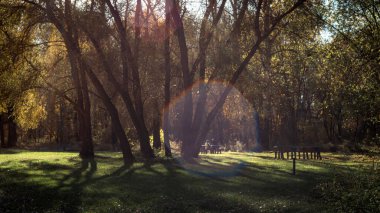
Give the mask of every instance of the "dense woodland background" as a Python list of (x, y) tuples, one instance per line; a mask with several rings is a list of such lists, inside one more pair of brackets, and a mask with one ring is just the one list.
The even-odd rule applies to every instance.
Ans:
[(270, 149), (276, 145), (288, 145), (321, 146), (331, 151), (375, 151), (380, 142), (380, 2), (375, 0), (354, 1), (342, 0), (300, 0), (296, 1), (266, 0), (210, 0), (206, 1), (176, 0), (56, 0), (0, 0), (0, 135), (1, 147), (35, 147), (64, 150), (80, 150), (81, 158), (93, 158), (95, 150), (122, 150), (125, 164), (133, 161), (136, 154), (152, 159), (161, 148), (167, 157), (177, 150), (186, 158), (198, 157), (200, 146), (206, 142), (222, 145), (227, 150), (245, 150)]

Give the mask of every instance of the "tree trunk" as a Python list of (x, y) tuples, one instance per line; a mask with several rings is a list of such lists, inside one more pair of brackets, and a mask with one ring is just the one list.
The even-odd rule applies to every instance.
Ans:
[[(263, 134), (263, 143), (267, 148), (271, 149), (273, 145), (271, 140), (273, 135), (272, 124), (272, 95), (270, 90), (268, 90), (267, 99), (263, 101), (264, 115), (264, 126), (265, 134)], [(270, 38), (269, 36), (264, 42), (263, 46), (260, 50), (264, 56), (262, 60), (262, 65), (265, 71), (265, 80), (268, 85), (272, 84), (272, 80), (271, 78), (273, 70), (272, 69), (272, 57), (273, 45), (275, 38)], [(270, 22), (271, 18), (269, 17), (273, 16), (272, 12), (270, 8), (271, 1), (263, 1), (263, 10), (264, 14), (263, 23), (263, 31), (269, 31), (270, 27)]]
[(13, 109), (14, 108), (10, 107), (8, 109), (8, 139), (7, 146), (8, 148), (15, 147), (17, 143), (17, 126), (14, 119), (15, 119), (14, 115), (13, 114)]
[[(132, 121), (136, 129), (139, 139), (141, 152), (145, 158), (149, 159), (154, 157), (153, 151), (150, 146), (149, 141), (149, 135), (144, 122), (139, 119), (138, 114), (133, 106), (132, 100), (129, 94), (127, 86), (123, 87), (119, 84), (112, 72), (112, 70), (98, 41), (85, 29), (87, 35), (90, 39), (94, 46), (98, 55), (98, 56), (102, 63), (104, 68), (108, 75), (107, 77), (121, 95)], [(109, 96), (106, 94), (104, 94), (104, 97)], [(122, 67), (127, 66), (125, 63)], [(126, 81), (123, 77), (123, 82)], [(127, 70), (123, 68), (125, 72)]]
[(63, 143), (63, 134), (64, 122), (63, 117), (64, 115), (63, 104), (61, 100), (60, 105), (60, 109), (57, 121), (56, 130), (56, 141), (58, 146), (59, 146), (60, 148)]
[[(255, 110), (253, 114), (254, 122), (254, 141), (255, 143), (254, 148), (258, 147), (256, 148), (260, 149), (262, 145), (261, 140), (262, 142), (262, 139), (260, 129), (260, 117), (257, 111)], [(270, 140), (268, 140), (268, 148), (271, 149), (272, 149), (272, 144), (270, 144)], [(258, 149), (257, 151), (259, 151)]]
[(153, 147), (156, 149), (161, 149), (161, 145), (160, 132), (160, 124), (159, 117), (154, 119), (153, 128)]
[(198, 157), (203, 140), (198, 140), (197, 141), (201, 125), (204, 121), (205, 114), (206, 110), (206, 102), (208, 97), (206, 79), (205, 75), (206, 69), (207, 49), (210, 42), (213, 31), (216, 27), (216, 26), (220, 19), (225, 6), (226, 0), (223, 0), (221, 5), (217, 13), (216, 17), (214, 17), (213, 23), (211, 29), (207, 30), (207, 23), (210, 13), (212, 9), (217, 8), (214, 0), (212, 3), (211, 1), (207, 8), (203, 19), (200, 31), (199, 46), (200, 49), (198, 58), (199, 60), (199, 96), (192, 124), (192, 129), (195, 141), (193, 141), (194, 145), (192, 152), (192, 157), (196, 158)]
[[(182, 20), (179, 13), (179, 7), (176, 1), (171, 0), (171, 4), (172, 8), (171, 13), (176, 30), (180, 52), (180, 59), (182, 74), (182, 78), (184, 86), (184, 91), (190, 88), (192, 84), (192, 80), (189, 68), (188, 57), (188, 49), (186, 43), (186, 39)], [(194, 135), (192, 129), (192, 124), (191, 126), (193, 115), (193, 100), (192, 91), (190, 90), (185, 94), (184, 101), (184, 105), (182, 123), (182, 143), (181, 152), (184, 158), (192, 158), (193, 146), (194, 140)]]
[(0, 146), (1, 148), (5, 148), (6, 146), (5, 142), (4, 127), (4, 123), (3, 114), (0, 114)]
[(127, 165), (134, 162), (135, 159), (132, 153), (131, 149), (127, 136), (126, 136), (119, 119), (118, 115), (116, 115), (117, 111), (113, 111), (112, 114), (112, 124), (114, 128), (116, 134), (119, 139), (120, 143), (120, 148), (122, 152), (123, 156), (124, 164)]
[(286, 110), (286, 115), (284, 119), (284, 128), (286, 135), (288, 143), (288, 145), (297, 145), (298, 143), (297, 124), (297, 120), (295, 110), (291, 104), (295, 102), (291, 101), (292, 102), (288, 103), (288, 110)]
[[(81, 66), (79, 72), (80, 70), (81, 83), (83, 95), (84, 104), (83, 117), (83, 125), (84, 123), (83, 136), (82, 149), (80, 153), (80, 156), (85, 159), (93, 159), (94, 157), (94, 150), (93, 145), (91, 119), (92, 121), (91, 112), (91, 106), (88, 89), (86, 73)], [(82, 62), (78, 61), (78, 64)], [(79, 57), (77, 60), (80, 60)]]
[(76, 110), (78, 114), (79, 129), (78, 130), (81, 141), (81, 146), (79, 155), (83, 159), (93, 159), (94, 155), (91, 126), (90, 104), (88, 91), (87, 80), (84, 71), (80, 69), (79, 65), (80, 65), (76, 55), (77, 50), (75, 49), (79, 48), (78, 39), (78, 33), (76, 28), (74, 27), (71, 13), (72, 13), (71, 0), (65, 0), (64, 5), (64, 17), (60, 17), (53, 11), (59, 10), (56, 5), (51, 1), (46, 2), (46, 9), (47, 17), (55, 26), (58, 30), (62, 36), (66, 46), (69, 60), (71, 68), (71, 75), (74, 85), (76, 91), (77, 99)]
[(104, 88), (99, 80), (91, 68), (84, 60), (81, 56), (79, 52), (78, 54), (78, 58), (81, 62), (83, 70), (85, 70), (89, 77), (92, 83), (101, 97), (104, 104), (111, 118), (112, 126), (120, 142), (120, 147), (122, 151), (123, 154), (124, 164), (129, 165), (127, 164), (133, 163), (134, 159), (129, 142), (121, 123), (117, 109), (106, 92)]
[[(260, 27), (258, 21), (256, 21), (257, 25), (256, 28), (259, 34), (257, 36), (258, 38), (252, 46), (250, 50), (247, 54), (234, 73), (229, 81), (229, 85), (225, 88), (215, 106), (208, 114), (205, 120), (201, 126), (200, 131), (197, 138), (197, 141), (204, 141), (210, 128), (210, 126), (213, 121), (223, 106), (228, 95), (237, 81), (238, 79), (245, 69), (250, 61), (258, 50), (262, 42), (266, 39), (268, 39), (268, 37), (272, 32), (280, 21), (286, 16), (294, 11), (298, 7), (303, 4), (304, 0), (298, 0), (292, 7), (277, 17), (272, 23), (270, 28), (263, 32), (260, 31)], [(256, 18), (259, 19), (260, 15), (260, 7), (256, 13)], [(180, 41), (180, 37), (178, 33), (179, 39)]]
[[(128, 82), (127, 74), (128, 76), (128, 66), (132, 73), (133, 84), (132, 86), (134, 101), (133, 103), (129, 93), (128, 85), (123, 88), (119, 87), (118, 84), (113, 77), (109, 69), (108, 65), (104, 64), (109, 76), (114, 83), (118, 90), (121, 94), (127, 108), (132, 121), (136, 129), (139, 138), (140, 146), (140, 150), (144, 157), (148, 159), (154, 158), (154, 154), (152, 148), (149, 143), (149, 134), (145, 122), (144, 118), (144, 114), (140, 81), (139, 73), (138, 68), (138, 52), (136, 52), (136, 59), (133, 54), (129, 43), (127, 39), (127, 35), (126, 30), (124, 26), (118, 11), (112, 4), (110, 0), (105, 0), (105, 4), (106, 3), (115, 22), (117, 30), (119, 35), (120, 43), (121, 56), (123, 69), (123, 75), (124, 82)], [(139, 34), (139, 26), (136, 26), (137, 31), (135, 35), (137, 37), (135, 50), (138, 50)], [(139, 4), (136, 11), (138, 16), (140, 16), (141, 8), (141, 1), (138, 1)], [(99, 48), (96, 52), (100, 53)]]
[(172, 156), (169, 138), (170, 129), (169, 118), (169, 106), (171, 97), (170, 90), (171, 75), (170, 56), (170, 11), (171, 7), (169, 1), (171, 0), (166, 0), (165, 3), (165, 21), (164, 44), (164, 63), (165, 75), (164, 96), (165, 102), (164, 106), (163, 115), (163, 123), (164, 141), (165, 155), (166, 157), (170, 157)]
[(65, 43), (67, 47), (72, 72), (72, 76), (77, 95), (77, 117), (79, 125), (78, 131), (79, 137), (81, 141), (80, 152), (79, 154), (82, 159), (93, 159), (94, 155), (92, 136), (91, 123), (90, 106), (88, 90), (87, 85), (87, 79), (81, 79), (87, 77), (81, 72), (85, 72), (79, 68), (79, 63), (73, 45), (70, 41), (66, 40), (65, 39)]
[(141, 0), (137, 0), (136, 10), (135, 17), (135, 42), (134, 62), (134, 66), (132, 70), (132, 75), (133, 83), (132, 88), (135, 105), (135, 110), (140, 124), (138, 130), (140, 133), (140, 147), (141, 151), (145, 158), (154, 158), (154, 154), (149, 142), (150, 141), (149, 136), (144, 117), (144, 108), (142, 100), (142, 96), (140, 80), (139, 69), (139, 52), (141, 36), (141, 30), (142, 22), (141, 24), (142, 14), (142, 9)]

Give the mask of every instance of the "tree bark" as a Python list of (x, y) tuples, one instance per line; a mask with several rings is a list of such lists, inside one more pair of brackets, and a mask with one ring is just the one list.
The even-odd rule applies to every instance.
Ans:
[(156, 149), (161, 149), (161, 145), (160, 132), (160, 119), (159, 117), (157, 118), (158, 117), (154, 118), (153, 127), (153, 147)]
[(45, 11), (49, 20), (53, 23), (58, 30), (62, 36), (66, 46), (70, 64), (71, 68), (71, 75), (76, 92), (77, 97), (76, 108), (78, 115), (78, 120), (79, 126), (78, 130), (81, 143), (80, 153), (79, 154), (82, 159), (93, 159), (94, 155), (91, 126), (90, 106), (88, 90), (87, 81), (84, 71), (80, 69), (78, 60), (77, 60), (75, 52), (77, 47), (79, 47), (78, 40), (78, 34), (75, 27), (73, 26), (71, 2), (69, 0), (65, 0), (64, 14), (64, 18), (56, 16), (55, 11), (59, 10), (54, 3), (49, 1), (46, 3), (46, 7)]
[(0, 114), (0, 146), (1, 148), (5, 148), (6, 146), (5, 140), (4, 129), (4, 123), (3, 114)]
[(164, 43), (164, 64), (165, 74), (164, 93), (164, 97), (165, 101), (163, 113), (163, 122), (164, 140), (165, 157), (170, 157), (172, 156), (169, 138), (170, 129), (169, 118), (169, 106), (171, 97), (170, 90), (171, 77), (170, 54), (170, 15), (171, 9), (170, 2), (168, 2), (172, 0), (166, 0), (165, 3), (165, 20)]
[[(172, 8), (171, 13), (176, 30), (180, 52), (180, 60), (182, 72), (182, 78), (184, 86), (184, 91), (190, 88), (193, 82), (192, 81), (189, 68), (188, 55), (188, 49), (186, 43), (186, 39), (182, 20), (179, 13), (179, 7), (176, 1), (171, 0), (171, 4)], [(191, 90), (185, 94), (184, 103), (183, 115), (182, 120), (182, 143), (181, 152), (184, 158), (191, 158), (192, 154), (193, 146), (194, 135), (192, 131), (192, 124), (191, 126), (193, 115), (193, 101), (192, 92)]]
[[(206, 65), (207, 49), (212, 37), (213, 33), (213, 29), (215, 29), (217, 24), (219, 21), (222, 15), (226, 1), (227, 0), (223, 0), (221, 5), (218, 11), (216, 16), (213, 21), (211, 29), (208, 30), (206, 25), (208, 18), (209, 14), (213, 8), (216, 8), (216, 2), (214, 1), (211, 2), (206, 10), (205, 15), (203, 19), (200, 32), (199, 47), (200, 48), (199, 55), (199, 96), (192, 125), (193, 130), (194, 134), (198, 135), (201, 125), (204, 121), (205, 114), (206, 108), (206, 103), (208, 95), (206, 80)], [(200, 150), (201, 144), (202, 146), (203, 141), (199, 140), (195, 140), (193, 149), (192, 153), (192, 157), (198, 157)]]
[(94, 86), (98, 92), (111, 118), (112, 126), (120, 142), (120, 147), (122, 151), (123, 154), (124, 164), (129, 165), (127, 164), (133, 163), (134, 159), (128, 139), (122, 126), (120, 120), (119, 115), (117, 109), (111, 100), (100, 81), (95, 74), (91, 68), (84, 60), (81, 56), (79, 52), (77, 56), (81, 62), (83, 70), (85, 70), (91, 81)]
[(229, 84), (222, 93), (214, 108), (208, 114), (205, 120), (201, 126), (200, 131), (198, 135), (196, 140), (199, 145), (201, 143), (198, 141), (204, 141), (210, 128), (211, 123), (215, 118), (223, 106), (225, 101), (236, 82), (247, 66), (250, 61), (258, 50), (261, 44), (273, 31), (283, 18), (292, 12), (298, 7), (303, 4), (306, 0), (298, 0), (292, 7), (277, 17), (273, 22), (269, 29), (263, 32), (262, 33), (258, 24), (258, 18), (260, 15), (261, 6), (258, 7), (256, 13), (256, 32), (258, 33), (256, 42), (252, 46), (251, 50), (249, 51), (244, 59), (240, 64), (234, 73), (229, 81)]
[(8, 107), (8, 140), (6, 146), (6, 147), (11, 148), (16, 146), (17, 142), (17, 125), (15, 122), (15, 118), (13, 114), (13, 107)]
[[(143, 107), (139, 74), (138, 69), (138, 62), (135, 57), (132, 53), (131, 47), (126, 37), (127, 37), (126, 30), (120, 17), (119, 13), (116, 9), (112, 4), (110, 0), (105, 0), (108, 7), (115, 22), (116, 27), (119, 35), (120, 43), (121, 56), (123, 69), (123, 74), (127, 76), (128, 66), (131, 70), (132, 74), (133, 84), (134, 101), (133, 103), (129, 94), (128, 85), (123, 89), (119, 87), (118, 90), (122, 95), (123, 100), (125, 103), (128, 110), (129, 114), (136, 129), (139, 139), (141, 152), (146, 159), (154, 158), (154, 154), (152, 149), (149, 143), (149, 134), (145, 123), (143, 111)], [(124, 77), (124, 82), (129, 81)], [(110, 72), (107, 73), (110, 75)]]
[[(83, 107), (83, 119), (82, 123), (84, 128), (82, 130), (84, 135), (83, 136), (83, 140), (80, 155), (83, 159), (93, 159), (94, 157), (94, 150), (93, 145), (91, 119), (92, 121), (91, 112), (91, 105), (89, 96), (87, 79), (86, 74), (82, 67), (80, 67), (79, 72), (80, 70), (81, 84), (83, 94), (83, 98), (84, 102)], [(79, 58), (77, 63), (81, 63)]]

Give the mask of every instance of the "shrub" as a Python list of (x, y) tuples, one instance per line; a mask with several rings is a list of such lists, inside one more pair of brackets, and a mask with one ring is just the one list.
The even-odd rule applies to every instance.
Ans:
[(329, 204), (335, 211), (340, 212), (380, 212), (380, 174), (379, 170), (372, 170), (368, 171), (352, 171), (349, 173), (341, 173), (335, 174), (332, 180), (327, 182), (323, 182), (319, 184), (316, 188), (317, 193), (319, 197)]

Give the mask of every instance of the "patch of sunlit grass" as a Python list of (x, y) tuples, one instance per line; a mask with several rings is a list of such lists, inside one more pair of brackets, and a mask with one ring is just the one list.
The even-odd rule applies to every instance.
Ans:
[(318, 212), (328, 208), (314, 197), (314, 186), (322, 179), (327, 180), (335, 171), (357, 170), (363, 167), (371, 167), (371, 162), (367, 157), (358, 155), (323, 154), (324, 160), (296, 160), (296, 176), (292, 176), (292, 160), (275, 160), (273, 153), (245, 153), (225, 152), (221, 154), (212, 154), (202, 155), (194, 162), (190, 163), (178, 158), (172, 159), (160, 158), (150, 162), (138, 162), (129, 167), (124, 166), (120, 153), (108, 152), (100, 152), (96, 154), (95, 162), (82, 163), (77, 153), (55, 152), (35, 152), (14, 150), (0, 151), (0, 212), (125, 212), (134, 211), (157, 212), (220, 212), (261, 211), (259, 212), (288, 211)]

